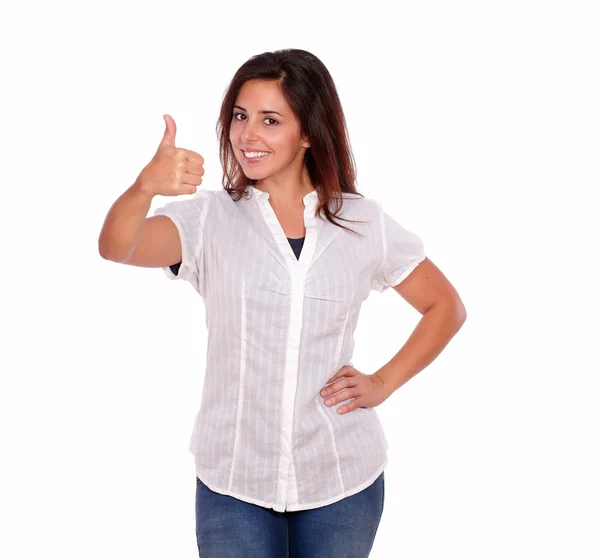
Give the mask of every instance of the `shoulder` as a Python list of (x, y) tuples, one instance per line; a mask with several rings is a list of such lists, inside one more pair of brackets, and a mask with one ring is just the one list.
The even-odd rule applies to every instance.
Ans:
[(361, 193), (342, 192), (342, 197), (344, 202), (348, 202), (354, 205), (365, 207), (369, 207), (376, 206), (378, 202), (372, 198), (371, 198)]
[(219, 196), (221, 192), (217, 190), (202, 189), (197, 191), (190, 199), (190, 201), (194, 201), (198, 200), (197, 204), (198, 203), (207, 203), (212, 201)]
[(220, 191), (214, 190), (203, 189), (197, 191), (193, 196), (186, 201), (191, 205), (205, 217), (209, 211), (209, 206), (212, 213), (215, 209), (215, 206), (219, 205), (219, 202), (222, 197)]
[(381, 210), (380, 204), (374, 199), (361, 194), (344, 192), (342, 195), (344, 209), (356, 215), (361, 215), (370, 219), (377, 218), (380, 216)]
[(210, 190), (199, 190), (190, 197), (183, 199), (175, 198), (166, 202), (165, 207), (180, 209), (187, 209), (191, 210), (200, 209), (209, 204), (214, 197), (215, 192)]
[(206, 219), (208, 213), (208, 209), (214, 197), (214, 192), (207, 190), (201, 190), (196, 192), (193, 196), (185, 199), (180, 199), (176, 198), (167, 200), (162, 206), (158, 207), (153, 211), (154, 215), (164, 215), (176, 220), (198, 223), (203, 223)]

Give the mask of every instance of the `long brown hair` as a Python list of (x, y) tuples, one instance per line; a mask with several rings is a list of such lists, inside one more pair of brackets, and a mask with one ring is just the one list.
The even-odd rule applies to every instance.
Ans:
[[(245, 82), (252, 79), (273, 80), (278, 82), (286, 101), (299, 121), (302, 134), (308, 138), (311, 146), (306, 150), (304, 160), (310, 179), (316, 190), (319, 198), (316, 213), (323, 215), (333, 224), (347, 230), (352, 230), (335, 222), (333, 218), (350, 221), (337, 215), (342, 206), (341, 192), (353, 193), (365, 197), (355, 189), (356, 176), (355, 163), (349, 141), (345, 118), (333, 79), (325, 66), (315, 55), (300, 49), (284, 49), (271, 52), (266, 52), (251, 57), (236, 72), (225, 92), (217, 125), (220, 161), (223, 169), (222, 186), (237, 202), (243, 195), (247, 186), (255, 184), (256, 180), (247, 178), (235, 157), (229, 138), (233, 109), (238, 93)], [(335, 202), (334, 212), (330, 211), (330, 202)]]

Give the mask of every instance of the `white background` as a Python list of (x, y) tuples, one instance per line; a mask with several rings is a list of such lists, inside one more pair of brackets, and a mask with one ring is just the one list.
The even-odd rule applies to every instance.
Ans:
[[(0, 554), (7, 557), (197, 557), (194, 514), (195, 470), (188, 443), (201, 395), (206, 336), (203, 302), (188, 283), (168, 280), (162, 270), (119, 265), (100, 258), (96, 241), (109, 208), (153, 156), (165, 130), (162, 114), (169, 113), (177, 121), (177, 146), (199, 151), (206, 160), (202, 188), (221, 189), (215, 127), (224, 90), (238, 67), (252, 55), (282, 48), (303, 48), (318, 56), (330, 70), (342, 101), (358, 171), (358, 189), (423, 239), (428, 256), (454, 284), (467, 308), (468, 320), (444, 352), (377, 409), (390, 445), (384, 511), (371, 556), (419, 558), (600, 557), (599, 415), (598, 296), (598, 207), (600, 127), (599, 19), (594, 2), (374, 2), (349, 6), (320, 1), (289, 4), (278, 2), (120, 2), (8, 3), (0, 15), (2, 58), (2, 306), (3, 330), (1, 399)], [(391, 289), (366, 300), (356, 334), (355, 367), (372, 373), (397, 353), (420, 316)], [(172, 200), (158, 197), (150, 210)]]

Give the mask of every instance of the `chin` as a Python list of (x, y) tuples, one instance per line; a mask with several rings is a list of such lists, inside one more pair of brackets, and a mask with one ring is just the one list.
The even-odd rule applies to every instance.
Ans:
[(264, 180), (267, 176), (268, 175), (264, 175), (256, 173), (244, 173), (244, 176), (248, 179), (256, 181)]

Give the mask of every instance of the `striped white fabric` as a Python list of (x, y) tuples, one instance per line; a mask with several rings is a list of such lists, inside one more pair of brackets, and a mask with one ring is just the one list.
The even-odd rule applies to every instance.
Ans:
[(170, 217), (178, 228), (182, 244), (182, 262), (177, 276), (167, 267), (162, 268), (169, 278), (187, 280), (204, 299), (208, 334), (207, 357), (201, 402), (188, 448), (195, 455), (196, 475), (213, 491), (278, 511), (295, 511), (325, 506), (361, 491), (375, 481), (386, 466), (388, 445), (375, 408), (359, 408), (339, 416), (335, 410), (349, 400), (327, 408), (319, 392), (331, 376), (351, 360), (354, 347), (353, 335), (362, 303), (373, 289), (381, 292), (399, 283), (426, 257), (420, 238), (400, 225), (375, 200), (345, 193), (340, 215), (363, 223), (341, 222), (362, 235), (358, 236), (314, 215), (318, 197), (315, 190), (304, 196), (305, 241), (298, 260), (268, 200), (269, 194), (249, 185), (246, 196), (236, 202), (224, 191), (201, 190), (191, 199), (171, 201), (153, 213)]

